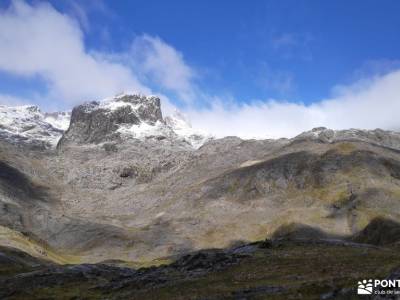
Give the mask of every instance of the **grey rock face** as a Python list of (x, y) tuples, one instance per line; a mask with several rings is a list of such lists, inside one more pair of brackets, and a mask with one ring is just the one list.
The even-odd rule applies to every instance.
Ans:
[(146, 123), (153, 126), (156, 122), (164, 122), (162, 116), (160, 104), (160, 99), (156, 97), (150, 97), (135, 95), (123, 95), (117, 97), (110, 103), (91, 102), (75, 107), (72, 112), (70, 126), (60, 141), (59, 147), (67, 143), (98, 143), (106, 141), (118, 139), (119, 135), (117, 131), (120, 125)]

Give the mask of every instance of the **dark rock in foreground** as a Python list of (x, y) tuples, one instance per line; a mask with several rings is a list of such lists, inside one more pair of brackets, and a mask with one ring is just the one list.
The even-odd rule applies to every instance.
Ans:
[[(315, 243), (302, 240), (286, 240), (281, 238), (277, 241), (271, 240), (266, 248), (263, 241), (224, 250), (206, 250), (182, 256), (173, 263), (156, 267), (133, 269), (102, 264), (89, 264), (70, 266), (58, 266), (41, 264), (40, 268), (21, 270), (14, 270), (14, 274), (0, 274), (0, 299), (155, 299), (270, 299), (339, 299), (357, 299), (356, 290), (357, 281), (361, 278), (385, 278), (391, 272), (390, 278), (399, 277), (390, 270), (398, 265), (397, 248), (373, 248), (363, 245), (333, 243), (329, 241)], [(8, 252), (9, 260), (14, 260), (13, 254)], [(27, 261), (32, 259), (25, 257)]]

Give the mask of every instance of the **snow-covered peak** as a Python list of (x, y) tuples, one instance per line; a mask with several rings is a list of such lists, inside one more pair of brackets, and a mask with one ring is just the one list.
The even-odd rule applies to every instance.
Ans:
[[(133, 139), (145, 140), (153, 137), (159, 141), (177, 141), (197, 149), (210, 137), (192, 129), (190, 124), (185, 117), (181, 113), (177, 111), (170, 116), (163, 118), (161, 110), (160, 98), (153, 96), (148, 96), (137, 94), (122, 94), (114, 97), (107, 98), (97, 102), (89, 102), (75, 107), (72, 113), (71, 125), (63, 140), (64, 144), (69, 142), (78, 143), (98, 143), (119, 138), (126, 141)], [(89, 124), (97, 124), (93, 127)]]
[(98, 101), (88, 102), (78, 106), (71, 112), (42, 113), (37, 106), (20, 106), (14, 107), (0, 106), (0, 138), (16, 143), (27, 143), (47, 148), (54, 148), (64, 133), (64, 142), (73, 141), (80, 143), (96, 143), (119, 136), (124, 140), (135, 139), (145, 140), (149, 138), (155, 138), (160, 141), (164, 140), (177, 141), (197, 149), (212, 137), (192, 128), (191, 124), (183, 114), (177, 110), (172, 114), (164, 118), (161, 112), (160, 99), (155, 96), (123, 94)]
[(46, 148), (51, 148), (55, 146), (62, 135), (63, 131), (69, 122), (69, 113), (52, 113), (50, 114), (42, 113), (37, 106), (28, 105), (12, 107), (0, 105), (0, 138), (13, 143), (21, 143), (30, 144)]
[(199, 148), (202, 145), (207, 141), (213, 138), (212, 136), (198, 130), (193, 129), (188, 118), (184, 114), (177, 110), (175, 110), (173, 114), (164, 118), (166, 125), (170, 127), (177, 135), (180, 138), (185, 140), (195, 148)]
[(173, 113), (165, 118), (165, 120), (166, 124), (170, 126), (176, 130), (187, 130), (192, 128), (192, 126), (190, 122), (186, 116), (181, 112), (179, 110), (175, 109)]
[(193, 129), (190, 124), (182, 113), (176, 110), (173, 115), (165, 117), (163, 120), (165, 122), (158, 121), (153, 124), (142, 122), (139, 124), (122, 124), (117, 131), (120, 133), (122, 138), (127, 139), (133, 138), (140, 139), (145, 139), (153, 137), (163, 141), (163, 139), (176, 140), (182, 142), (196, 149), (212, 138), (211, 136), (202, 133)]

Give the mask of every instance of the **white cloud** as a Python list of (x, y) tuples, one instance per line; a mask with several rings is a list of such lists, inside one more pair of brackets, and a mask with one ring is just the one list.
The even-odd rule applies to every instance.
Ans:
[(104, 56), (96, 56), (85, 49), (82, 32), (77, 22), (69, 16), (59, 13), (50, 4), (42, 3), (32, 6), (22, 1), (13, 1), (10, 7), (0, 13), (0, 70), (23, 76), (32, 76), (39, 75), (46, 80), (49, 90), (49, 98), (75, 103), (89, 99), (104, 97), (124, 91), (131, 90), (149, 93), (150, 89), (140, 83), (130, 69), (122, 64), (105, 59)]
[(148, 35), (143, 35), (135, 39), (132, 45), (132, 51), (134, 63), (134, 66), (138, 67), (144, 75), (149, 76), (154, 79), (159, 86), (166, 89), (177, 93), (179, 97), (187, 102), (193, 101), (195, 94), (195, 88), (193, 81), (195, 74), (194, 70), (187, 65), (184, 60), (183, 55), (174, 48), (157, 37), (152, 37)]
[(269, 138), (292, 137), (304, 131), (309, 130), (314, 127), (323, 126), (334, 129), (345, 129), (350, 128), (373, 129), (378, 128), (394, 130), (400, 130), (400, 120), (398, 112), (400, 111), (400, 71), (396, 71), (367, 81), (363, 80), (362, 89), (360, 89), (360, 83), (341, 88), (341, 95), (310, 105), (299, 104), (287, 102), (267, 101), (260, 101), (249, 104), (239, 105), (232, 101), (228, 104), (220, 99), (213, 100), (211, 108), (200, 110), (189, 109), (186, 113), (191, 120), (193, 127), (212, 133), (218, 137), (236, 135), (245, 138)]

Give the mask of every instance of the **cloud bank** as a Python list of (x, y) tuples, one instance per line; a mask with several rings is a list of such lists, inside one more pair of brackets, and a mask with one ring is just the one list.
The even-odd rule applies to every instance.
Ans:
[[(60, 13), (48, 4), (29, 5), (23, 1), (14, 1), (8, 10), (0, 11), (0, 70), (14, 76), (29, 77), (39, 76), (46, 81), (47, 93), (42, 96), (51, 101), (60, 101), (72, 105), (86, 100), (99, 99), (124, 91), (161, 94), (170, 93), (186, 103), (182, 109), (192, 122), (193, 127), (219, 137), (234, 135), (246, 138), (268, 138), (291, 137), (314, 127), (323, 126), (334, 129), (355, 128), (400, 130), (400, 72), (397, 66), (382, 73), (376, 72), (375, 76), (360, 79), (352, 85), (332, 87), (336, 95), (309, 105), (287, 101), (266, 99), (255, 100), (247, 104), (242, 104), (231, 97), (224, 97), (220, 95), (208, 95), (196, 85), (196, 70), (187, 64), (182, 53), (159, 38), (144, 34), (133, 39), (131, 48), (122, 53), (107, 53), (92, 51), (85, 47), (84, 32), (78, 22), (70, 16)], [(16, 95), (0, 95), (0, 102), (17, 104), (27, 102)], [(174, 107), (166, 96), (162, 96), (164, 112), (171, 112)]]
[(187, 112), (194, 126), (208, 132), (212, 132), (219, 137), (230, 135), (236, 135), (246, 138), (268, 138), (291, 137), (315, 127), (323, 126), (334, 129), (346, 129), (350, 128), (371, 129), (379, 128), (391, 130), (400, 130), (400, 71), (393, 71), (391, 73), (368, 80), (362, 80), (350, 86), (340, 88), (341, 94), (333, 98), (323, 100), (310, 105), (270, 100), (266, 101), (256, 101), (251, 104), (244, 105), (230, 104), (226, 105), (221, 99), (215, 99), (210, 108), (201, 111), (192, 109)]

